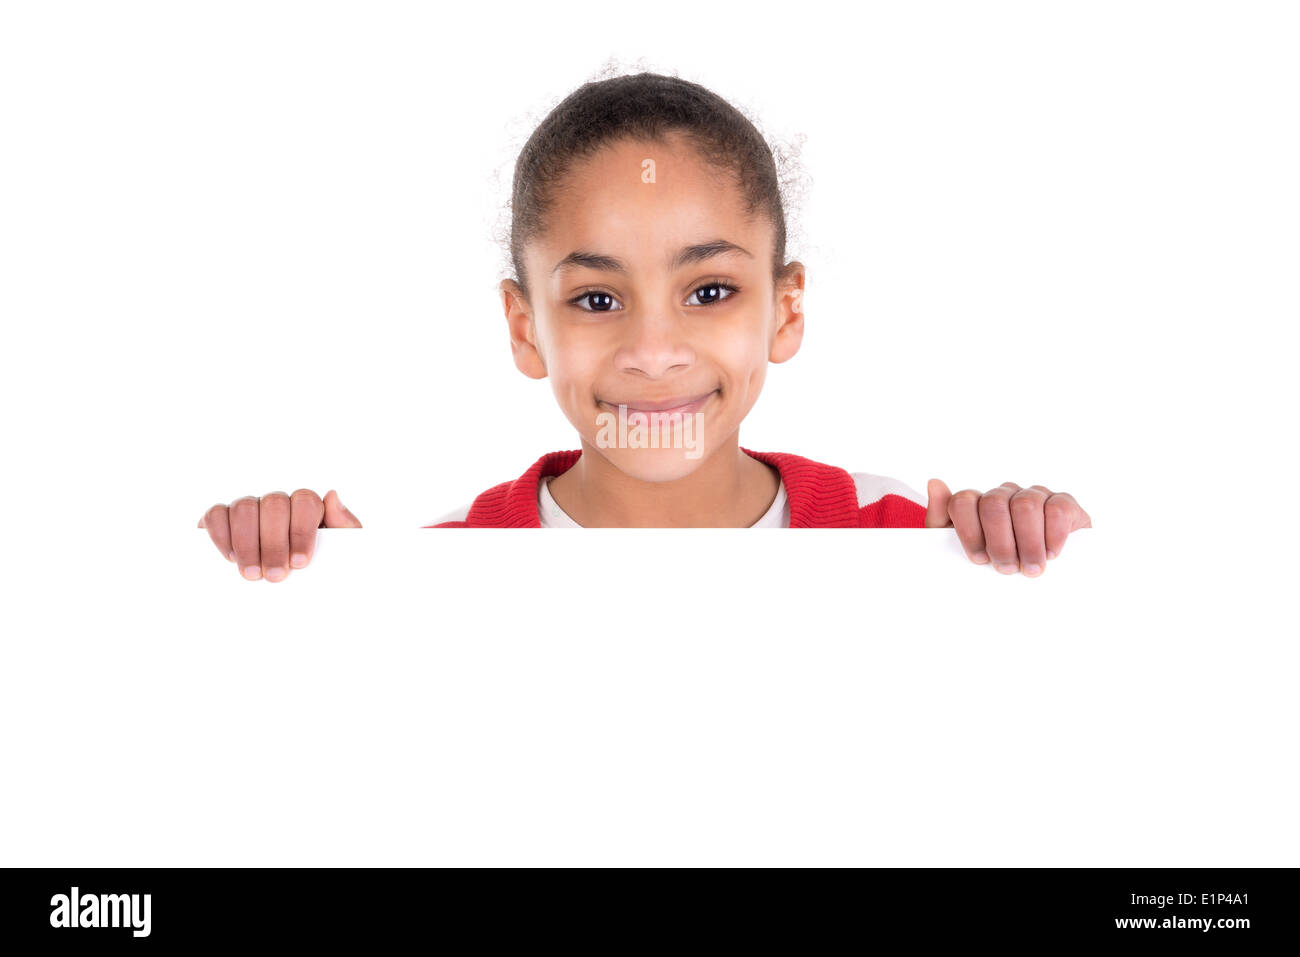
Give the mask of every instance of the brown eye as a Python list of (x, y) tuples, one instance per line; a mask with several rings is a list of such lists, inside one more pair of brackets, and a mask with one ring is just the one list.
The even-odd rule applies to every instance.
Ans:
[[(730, 297), (737, 291), (736, 287), (722, 283), (710, 283), (697, 288), (688, 299), (688, 305), (711, 305)], [(699, 301), (691, 302), (695, 297), (699, 297)], [(725, 289), (726, 294), (722, 295)]]
[(571, 300), (570, 303), (586, 311), (600, 312), (615, 311), (613, 305), (616, 301), (610, 294), (600, 291), (593, 290), (582, 294)]

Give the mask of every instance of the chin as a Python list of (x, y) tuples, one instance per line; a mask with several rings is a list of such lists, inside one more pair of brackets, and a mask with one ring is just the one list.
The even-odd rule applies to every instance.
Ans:
[(667, 482), (684, 478), (698, 469), (705, 459), (707, 453), (702, 445), (693, 450), (680, 448), (655, 449), (651, 448), (635, 449), (600, 449), (601, 453), (625, 475), (646, 482)]

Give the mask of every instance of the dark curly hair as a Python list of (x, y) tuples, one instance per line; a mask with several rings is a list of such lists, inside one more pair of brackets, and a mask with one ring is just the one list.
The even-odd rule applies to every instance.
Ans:
[(774, 228), (773, 278), (784, 275), (787, 234), (781, 180), (772, 149), (752, 121), (726, 100), (697, 83), (650, 71), (587, 82), (561, 101), (534, 130), (516, 159), (510, 205), (509, 256), (524, 297), (530, 298), (523, 254), (525, 244), (545, 230), (546, 217), (554, 205), (557, 188), (573, 164), (594, 154), (605, 145), (626, 137), (660, 141), (672, 133), (682, 133), (707, 163), (732, 175), (743, 192), (749, 215), (761, 210)]

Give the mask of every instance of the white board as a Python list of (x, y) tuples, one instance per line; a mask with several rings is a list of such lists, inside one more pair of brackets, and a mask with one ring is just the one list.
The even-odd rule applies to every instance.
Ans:
[(1278, 636), (1242, 634), (1224, 651), (1212, 596), (1186, 596), (1177, 608), (1140, 578), (1112, 571), (1123, 542), (1093, 529), (1077, 532), (1041, 578), (1006, 577), (966, 561), (952, 530), (321, 530), (314, 564), (279, 583), (243, 581), (198, 529), (177, 531), (174, 556), (145, 587), (108, 574), (29, 624), (4, 669), (3, 722), (28, 733), (3, 740), (9, 781), (4, 857), (7, 865), (544, 864), (1261, 865), (1295, 859), (1296, 832), (1277, 828), (1294, 807), (1295, 771), (1274, 759), (1292, 747), (1295, 709), (1290, 675), (1256, 668)]

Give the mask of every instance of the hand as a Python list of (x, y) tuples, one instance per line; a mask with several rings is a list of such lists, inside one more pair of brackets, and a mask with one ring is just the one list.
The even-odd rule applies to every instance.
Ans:
[(1048, 560), (1059, 556), (1069, 534), (1078, 528), (1092, 528), (1090, 518), (1070, 493), (1052, 491), (1039, 484), (1024, 489), (1011, 481), (982, 494), (971, 488), (952, 494), (941, 479), (933, 478), (928, 481), (928, 504), (925, 527), (936, 528), (955, 526), (963, 547), (972, 561), (979, 564), (992, 562), (999, 572), (1010, 574), (1020, 571), (1031, 578), (1041, 574)]
[(360, 528), (361, 524), (341, 502), (336, 491), (330, 489), (323, 500), (309, 489), (299, 489), (290, 496), (283, 492), (274, 492), (262, 497), (246, 496), (229, 504), (214, 504), (199, 521), (198, 528), (207, 528), (213, 542), (222, 555), (237, 564), (244, 579), (253, 580), (263, 577), (275, 583), (286, 577), (290, 568), (305, 568), (312, 559), (317, 528)]

